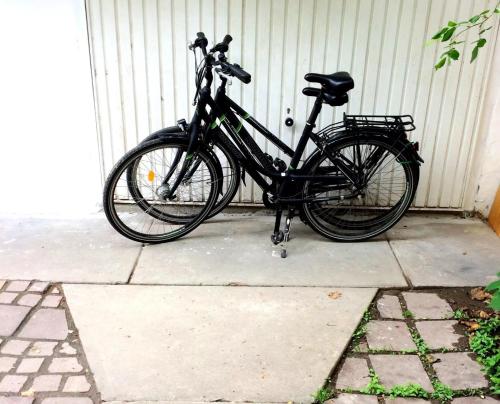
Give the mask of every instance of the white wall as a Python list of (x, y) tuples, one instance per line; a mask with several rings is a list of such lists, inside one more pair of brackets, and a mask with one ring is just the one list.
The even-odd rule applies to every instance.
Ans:
[(0, 213), (41, 214), (57, 215), (80, 214), (95, 210), (100, 197), (100, 168), (94, 112), (91, 75), (86, 27), (85, 4), (83, 0), (2, 0), (0, 4), (0, 158)]
[(474, 202), (474, 209), (487, 218), (497, 191), (500, 186), (500, 79), (499, 75), (500, 69), (500, 45), (497, 40), (489, 75), (488, 83), (484, 101), (479, 133), (480, 137), (475, 158), (475, 163), (476, 169), (471, 191), (471, 195)]

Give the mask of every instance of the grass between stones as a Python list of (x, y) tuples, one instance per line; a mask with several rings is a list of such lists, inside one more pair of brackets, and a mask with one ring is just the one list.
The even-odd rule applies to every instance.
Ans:
[[(472, 333), (465, 333), (469, 338), (469, 347), (460, 347), (456, 349), (444, 349), (431, 350), (417, 330), (413, 314), (407, 309), (406, 304), (399, 291), (391, 291), (399, 297), (403, 315), (417, 349), (413, 350), (395, 352), (388, 350), (373, 350), (366, 347), (364, 351), (360, 351), (360, 342), (366, 343), (367, 324), (370, 320), (379, 318), (375, 303), (382, 295), (389, 291), (379, 292), (364, 314), (351, 339), (348, 356), (367, 358), (368, 363), (370, 380), (364, 388), (357, 390), (349, 388), (343, 389), (335, 389), (333, 381), (336, 377), (329, 378), (327, 384), (316, 392), (313, 396), (316, 403), (322, 403), (340, 393), (351, 393), (375, 395), (379, 397), (407, 397), (427, 399), (443, 403), (448, 403), (454, 398), (458, 397), (479, 396), (484, 398), (486, 394), (500, 395), (500, 318), (494, 314), (488, 319), (477, 319), (475, 315), (466, 309), (455, 308), (452, 318), (463, 321), (472, 320), (478, 324)], [(436, 352), (460, 352), (465, 350), (471, 350), (476, 354), (477, 358), (490, 382), (490, 388), (476, 389), (454, 390), (439, 380), (432, 365), (436, 360), (432, 354)], [(409, 353), (416, 353), (429, 377), (434, 390), (433, 392), (426, 391), (421, 385), (414, 383), (394, 386), (390, 389), (383, 385), (371, 364), (368, 354), (377, 354), (379, 353), (402, 355)]]
[(489, 378), (491, 383), (491, 392), (494, 394), (500, 394), (500, 318), (496, 317), (492, 317), (486, 320), (478, 320), (479, 328), (470, 337), (469, 343), (473, 352), (476, 353), (478, 362), (483, 366), (483, 370)]

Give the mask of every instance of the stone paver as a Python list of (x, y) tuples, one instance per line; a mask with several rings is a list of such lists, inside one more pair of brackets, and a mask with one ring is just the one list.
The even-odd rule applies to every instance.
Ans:
[[(113, 283), (126, 282), (134, 266), (139, 253), (142, 248), (140, 244), (127, 239), (113, 230), (102, 213), (81, 218), (67, 219), (45, 218), (0, 218), (0, 243), (2, 250), (0, 257), (0, 278), (23, 279), (36, 279), (40, 281), (82, 282), (108, 282)], [(13, 238), (17, 240), (8, 244), (2, 243)]]
[(340, 389), (344, 389), (351, 388), (351, 389), (360, 390), (365, 387), (370, 381), (368, 365), (366, 359), (362, 358), (351, 358), (347, 357), (338, 375), (336, 384), (336, 388)]
[(429, 401), (423, 400), (424, 399), (412, 398), (406, 398), (396, 397), (398, 398), (385, 397), (385, 400), (386, 404), (421, 404), (429, 403)]
[(62, 299), (62, 296), (58, 295), (47, 295), (42, 302), (42, 307), (51, 307), (53, 308), (58, 307)]
[(0, 357), (0, 372), (8, 372), (13, 368), (15, 363), (17, 359), (12, 357)]
[(406, 323), (402, 321), (383, 321), (373, 320), (368, 323), (366, 336), (369, 348), (373, 350), (390, 350), (399, 351), (416, 350), (416, 346), (412, 340)]
[(0, 304), (0, 317), (2, 320), (0, 323), (0, 336), (10, 336), (14, 333), (30, 310), (29, 307), (22, 306), (18, 306), (6, 305)]
[(454, 320), (440, 320), (436, 321), (417, 321), (416, 326), (418, 331), (430, 349), (438, 349), (443, 348), (452, 349), (457, 348), (457, 345), (461, 336), (454, 331), (454, 326), (458, 324), (458, 322)]
[(64, 387), (63, 391), (66, 392), (87, 392), (90, 390), (91, 386), (87, 380), (88, 379), (84, 376), (70, 376), (67, 380)]
[(79, 363), (77, 357), (65, 357), (61, 358), (54, 358), (48, 368), (49, 373), (76, 373), (81, 371), (83, 367)]
[(28, 378), (27, 376), (17, 375), (5, 375), (0, 382), (0, 392), (5, 393), (18, 393), (21, 389), (25, 383)]
[(36, 294), (27, 294), (23, 296), (18, 300), (18, 304), (21, 305), (33, 307), (34, 306), (40, 301), (41, 297), (40, 295)]
[(393, 295), (383, 295), (377, 302), (377, 308), (382, 318), (399, 319), (404, 319), (401, 306), (398, 297)]
[(59, 350), (59, 354), (60, 353), (68, 355), (75, 355), (77, 352), (78, 351), (67, 342), (64, 342)]
[(403, 292), (402, 294), (409, 310), (410, 310), (414, 319), (443, 319), (448, 318), (453, 315), (453, 311), (450, 305), (443, 299), (434, 293)]
[(488, 383), (481, 371), (481, 366), (466, 353), (460, 352), (458, 353), (454, 353), (434, 354), (433, 356), (440, 361), (433, 364), (433, 366), (439, 379), (445, 384), (449, 385), (452, 389), (480, 388), (488, 386)]
[(0, 291), (6, 282), (5, 280), (0, 280)]
[(32, 390), (36, 392), (51, 392), (58, 391), (62, 376), (60, 375), (43, 375), (35, 377), (35, 378), (31, 387)]
[(16, 372), (19, 373), (34, 373), (38, 372), (43, 362), (44, 358), (24, 358), (21, 362), (17, 368)]
[(57, 344), (57, 342), (47, 341), (36, 341), (29, 350), (28, 353), (29, 356), (51, 356), (53, 353), (54, 349)]
[(13, 302), (18, 295), (18, 293), (8, 292), (1, 292), (0, 295), (0, 304), (9, 304)]
[(32, 404), (34, 400), (34, 398), (28, 397), (20, 397), (11, 396), (7, 397), (0, 397), (0, 404)]
[[(84, 346), (85, 352), (104, 401), (118, 399), (132, 401), (144, 396), (150, 400), (181, 401), (209, 401), (223, 398), (230, 401), (278, 402), (288, 401), (310, 402), (312, 393), (323, 384), (333, 365), (340, 357), (362, 315), (375, 293), (375, 289), (357, 288), (208, 287), (128, 286), (66, 284), (62, 288)], [(331, 297), (332, 291), (340, 292), (341, 296), (335, 299)], [(196, 390), (192, 387), (196, 379)]]
[(452, 400), (452, 404), (492, 404), (496, 403), (498, 404), (499, 401), (491, 397), (485, 397), (484, 399), (480, 397), (459, 397), (461, 398), (456, 398)]
[[(207, 226), (201, 226), (196, 229), (196, 237), (178, 239), (175, 243), (165, 243), (160, 246), (148, 245), (144, 247), (130, 283), (180, 285), (225, 285), (235, 282), (246, 285), (259, 286), (312, 286), (335, 287), (375, 287), (408, 286), (399, 266), (385, 238), (380, 237), (363, 244), (363, 252), (360, 254), (359, 243), (334, 243), (317, 234), (298, 220), (293, 222), (293, 238), (288, 244), (289, 254), (286, 260), (280, 259), (280, 249), (269, 243), (269, 236), (274, 224), (273, 216), (253, 215), (227, 215), (221, 214)], [(357, 257), (354, 266), (352, 257)], [(331, 269), (335, 262), (335, 270)], [(163, 264), (169, 262), (168, 267)]]
[(433, 391), (432, 385), (417, 355), (379, 355), (370, 355), (370, 359), (375, 372), (379, 375), (381, 383), (387, 388), (391, 388), (395, 385), (414, 383), (420, 384), (426, 391)]
[(92, 400), (90, 398), (84, 397), (51, 397), (49, 398), (45, 398), (42, 402), (42, 404), (92, 404)]
[(325, 401), (325, 404), (379, 404), (376, 396), (365, 395), (357, 394), (339, 394), (338, 397)]
[(1, 350), (1, 353), (5, 354), (16, 355), (21, 355), (26, 349), (30, 344), (30, 342), (28, 341), (14, 339), (7, 341), (4, 345)]
[(6, 289), (6, 291), (13, 292), (21, 292), (25, 291), (30, 283), (29, 281), (11, 281), (8, 285)]
[(45, 292), (49, 284), (48, 282), (34, 282), (30, 287), (28, 290), (32, 292)]
[(63, 309), (47, 309), (39, 309), (23, 328), (20, 333), (19, 336), (24, 338), (62, 340), (66, 338), (68, 334), (68, 329), (65, 312)]
[[(53, 286), (46, 282), (33, 282), (28, 289), (30, 282), (7, 281), (1, 290), (12, 289), (27, 289), (19, 292), (2, 292), (4, 296), (13, 295), (15, 299), (10, 298), (3, 301), (12, 301), (10, 305), (0, 303), (0, 329), (6, 333), (5, 338), (0, 338), (0, 404), (20, 404), (48, 402), (67, 404), (76, 403), (92, 403), (90, 397), (96, 397), (97, 392), (92, 374), (88, 367), (77, 333), (68, 329), (67, 311), (62, 294), (49, 294), (49, 289), (57, 290), (57, 286)], [(62, 308), (43, 308), (43, 302), (50, 306), (57, 306)], [(50, 338), (56, 341), (36, 340)], [(41, 300), (48, 295), (49, 299)]]
[(463, 219), (457, 216), (445, 215), (435, 215), (409, 214), (404, 217), (400, 223), (386, 233), (395, 254), (402, 267), (414, 286), (472, 286), (485, 285), (496, 279), (495, 275), (498, 271), (500, 259), (500, 240), (488, 225), (477, 219)]

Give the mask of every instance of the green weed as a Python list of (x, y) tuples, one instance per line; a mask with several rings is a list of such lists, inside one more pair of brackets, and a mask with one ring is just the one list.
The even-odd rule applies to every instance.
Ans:
[(362, 393), (369, 394), (377, 395), (386, 393), (386, 389), (380, 382), (379, 377), (373, 369), (369, 369), (370, 380), (366, 387), (361, 390)]
[(396, 385), (390, 389), (389, 394), (392, 397), (411, 397), (428, 398), (429, 394), (423, 387), (418, 384), (412, 383), (402, 385)]
[(327, 387), (325, 388), (321, 388), (318, 390), (316, 392), (313, 396), (314, 400), (314, 402), (321, 403), (323, 403), (329, 399), (332, 395), (332, 391), (328, 388)]

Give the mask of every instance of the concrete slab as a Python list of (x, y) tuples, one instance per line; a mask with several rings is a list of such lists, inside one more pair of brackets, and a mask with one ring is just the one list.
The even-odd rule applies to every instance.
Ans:
[[(357, 324), (377, 290), (369, 288), (350, 289), (312, 288), (154, 286), (64, 285), (64, 292), (103, 400), (120, 400), (213, 401), (218, 400), (264, 402), (311, 402), (313, 393), (321, 387), (339, 358)], [(335, 300), (328, 295), (335, 290), (342, 294)]]
[(475, 286), (484, 285), (495, 279), (500, 259), (500, 238), (485, 224), (477, 219), (462, 219), (456, 216), (442, 215), (409, 215), (387, 233), (392, 247), (404, 271), (410, 279), (414, 286)]
[(140, 245), (124, 238), (114, 231), (102, 215), (93, 215), (89, 217), (74, 219), (36, 219), (0, 218), (0, 278), (11, 279), (31, 279), (72, 282), (104, 282), (109, 283), (126, 282), (140, 251)]
[(201, 226), (185, 238), (167, 244), (145, 246), (132, 279), (132, 283), (149, 284), (202, 285), (226, 285), (232, 283), (260, 286), (322, 286), (377, 287), (407, 286), (398, 264), (387, 242), (382, 238), (372, 241), (360, 243), (337, 243), (320, 236), (296, 219), (292, 225), (292, 238), (288, 246), (288, 256), (285, 260), (280, 257), (280, 249), (271, 243), (270, 238), (273, 228), (273, 217), (258, 215), (220, 215)]

